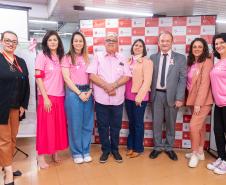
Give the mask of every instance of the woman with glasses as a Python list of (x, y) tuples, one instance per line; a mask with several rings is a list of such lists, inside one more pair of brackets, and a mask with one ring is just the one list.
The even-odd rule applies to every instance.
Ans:
[(129, 121), (129, 133), (127, 141), (127, 150), (128, 148), (127, 155), (131, 158), (138, 157), (144, 150), (143, 142), (144, 136), (144, 115), (146, 106), (149, 99), (149, 92), (152, 80), (153, 66), (152, 61), (146, 58), (147, 53), (145, 44), (142, 39), (137, 39), (133, 44), (131, 48), (131, 59), (129, 60), (129, 64), (132, 75), (132, 78), (126, 83), (125, 104), (126, 109)]
[(19, 124), (19, 119), (23, 119), (25, 109), (27, 109), (29, 99), (30, 91), (28, 75), (28, 70), (25, 61), (14, 54), (18, 44), (18, 37), (14, 32), (10, 31), (4, 31), (1, 36), (2, 51), (0, 53), (0, 166), (2, 166), (5, 174), (4, 179), (4, 185), (14, 185), (13, 175), (17, 174), (13, 173), (12, 166), (13, 156), (15, 148), (16, 142), (16, 136), (18, 132)]
[(59, 163), (60, 161), (58, 157), (58, 151), (66, 149), (68, 146), (67, 132), (66, 121), (66, 117), (64, 109), (64, 84), (63, 77), (60, 64), (62, 59), (64, 55), (64, 50), (62, 42), (57, 32), (55, 31), (48, 31), (43, 38), (42, 43), (42, 47), (43, 51), (37, 56), (35, 65), (36, 75), (36, 81), (38, 88), (38, 97), (37, 120), (37, 130), (36, 149), (38, 153), (37, 163), (39, 168), (44, 169), (49, 167), (49, 164), (46, 162), (45, 157), (46, 154), (51, 155), (54, 162)]
[(214, 65), (214, 67), (210, 74), (212, 89), (214, 99), (215, 103), (214, 118), (214, 131), (216, 143), (217, 148), (218, 158), (217, 160), (213, 162), (208, 164), (207, 167), (209, 170), (213, 170), (215, 174), (226, 174), (226, 137), (225, 139), (226, 131), (226, 33), (220, 33), (222, 34), (215, 35), (212, 43), (214, 56), (220, 60)]

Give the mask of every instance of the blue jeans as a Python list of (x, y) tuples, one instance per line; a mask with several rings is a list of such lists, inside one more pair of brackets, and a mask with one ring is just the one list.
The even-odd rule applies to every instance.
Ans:
[[(89, 156), (90, 154), (90, 148), (91, 138), (93, 130), (94, 120), (94, 114), (93, 99), (91, 95), (89, 99), (87, 102), (84, 102), (79, 98), (80, 97), (68, 88), (66, 88), (65, 106), (66, 110), (68, 127), (68, 132), (70, 148), (72, 155), (73, 159), (74, 158)], [(89, 89), (89, 85), (86, 85), (82, 86), (76, 85), (82, 92), (90, 90)]]
[[(121, 128), (122, 118), (123, 108), (123, 104), (119, 105), (105, 105), (95, 102), (95, 106), (97, 121), (98, 130), (99, 134), (102, 152), (105, 153), (115, 152), (118, 151), (119, 137), (120, 130)], [(110, 140), (109, 137), (109, 132), (110, 134)], [(110, 133), (109, 131), (110, 128)]]
[(144, 117), (145, 109), (147, 105), (147, 102), (142, 102), (141, 107), (140, 106), (136, 106), (135, 101), (127, 100), (125, 100), (125, 105), (129, 122), (129, 134), (127, 140), (127, 148), (136, 152), (140, 153), (144, 151), (143, 141), (144, 139)]

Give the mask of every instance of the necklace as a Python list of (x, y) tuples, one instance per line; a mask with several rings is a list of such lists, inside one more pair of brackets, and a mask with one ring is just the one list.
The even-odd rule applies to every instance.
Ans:
[(14, 61), (12, 62), (11, 60), (4, 51), (2, 53), (8, 64), (11, 72), (15, 72), (16, 70), (16, 69), (22, 73), (23, 72), (22, 69), (18, 63), (17, 59), (16, 58), (14, 54), (13, 57)]
[(133, 56), (135, 61), (137, 61), (139, 63), (143, 62), (142, 61), (142, 54), (137, 55)]

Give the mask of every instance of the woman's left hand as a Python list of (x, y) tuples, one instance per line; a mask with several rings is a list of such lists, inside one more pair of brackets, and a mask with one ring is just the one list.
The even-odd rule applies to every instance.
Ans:
[(136, 106), (140, 106), (141, 107), (142, 100), (141, 100), (137, 97), (136, 96), (135, 101)]
[(140, 106), (141, 108), (141, 102), (135, 102), (136, 106)]
[(22, 117), (25, 111), (26, 110), (22, 107), (19, 108), (19, 113), (20, 115), (18, 116)]
[(198, 115), (200, 111), (201, 107), (199, 106), (194, 106), (194, 110), (193, 114)]
[(92, 90), (89, 90), (89, 91), (85, 93), (87, 98), (87, 102), (88, 101), (92, 93)]

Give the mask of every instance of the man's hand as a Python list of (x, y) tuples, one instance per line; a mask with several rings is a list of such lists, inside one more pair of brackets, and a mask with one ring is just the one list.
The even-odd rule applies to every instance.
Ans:
[(116, 94), (116, 90), (114, 88), (112, 91), (108, 92), (108, 95), (111, 96), (115, 96)]
[(184, 102), (182, 101), (176, 100), (175, 105), (176, 108), (179, 108), (183, 106)]
[(109, 94), (111, 91), (115, 90), (115, 84), (113, 83), (108, 83), (104, 84), (103, 88), (105, 91), (105, 92)]

